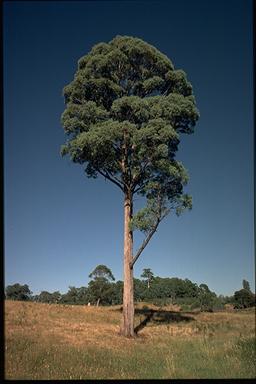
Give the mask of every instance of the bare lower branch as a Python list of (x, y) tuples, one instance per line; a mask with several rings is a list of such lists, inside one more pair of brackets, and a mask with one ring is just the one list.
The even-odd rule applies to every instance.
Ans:
[(161, 208), (161, 201), (159, 201), (159, 210), (156, 221), (155, 225), (152, 228), (148, 235), (144, 240), (141, 246), (134, 257), (133, 258), (131, 263), (130, 264), (130, 268), (133, 268), (134, 265), (137, 260), (145, 248), (156, 231), (159, 224), (168, 214), (171, 210), (171, 208), (167, 209), (164, 212)]
[(133, 258), (131, 263), (130, 264), (130, 268), (132, 268), (144, 249), (147, 245), (154, 233), (155, 233), (160, 222), (160, 219), (158, 219), (156, 223), (148, 235), (144, 240), (141, 246), (134, 257)]

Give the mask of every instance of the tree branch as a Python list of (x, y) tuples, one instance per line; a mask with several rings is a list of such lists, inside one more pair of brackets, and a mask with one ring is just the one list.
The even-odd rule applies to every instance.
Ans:
[(141, 254), (144, 249), (147, 245), (153, 235), (156, 231), (159, 224), (161, 220), (158, 218), (156, 223), (148, 235), (144, 240), (141, 246), (134, 257), (130, 263), (130, 268), (132, 269), (135, 263)]
[(117, 182), (117, 180), (113, 175), (112, 177), (108, 175), (110, 174), (106, 173), (105, 173), (101, 171), (98, 169), (96, 169), (97, 171), (98, 172), (107, 179), (114, 183), (115, 184), (124, 192), (124, 187), (121, 183), (119, 179)]
[(146, 183), (145, 183), (140, 186), (134, 189), (133, 191), (134, 195), (136, 193), (145, 187)]
[(154, 225), (148, 235), (144, 240), (141, 246), (134, 257), (133, 257), (131, 262), (130, 263), (130, 268), (132, 269), (135, 263), (141, 254), (156, 231), (159, 224), (168, 214), (170, 212), (171, 208), (169, 208), (164, 211), (162, 209), (162, 200), (160, 195), (159, 194), (157, 198), (158, 204), (158, 211), (156, 221)]

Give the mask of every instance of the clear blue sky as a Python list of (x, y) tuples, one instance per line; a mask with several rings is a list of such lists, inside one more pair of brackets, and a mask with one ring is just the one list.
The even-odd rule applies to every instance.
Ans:
[[(252, 2), (248, 0), (197, 0), (159, 1), (128, 1), (4, 2), (4, 163), (5, 285), (17, 283), (28, 284), (34, 295), (42, 290), (67, 292), (69, 286), (81, 287), (88, 284), (88, 275), (99, 263), (110, 267), (116, 279), (123, 280), (122, 263), (123, 229), (122, 193), (116, 186), (102, 179), (92, 180), (85, 178), (82, 167), (60, 156), (60, 148), (66, 139), (59, 118), (65, 107), (61, 89), (73, 79), (78, 59), (89, 51), (94, 44), (111, 39), (118, 34), (138, 37), (155, 46), (172, 60), (176, 69), (183, 68), (192, 84), (201, 116), (193, 135), (183, 135), (177, 157), (189, 171), (190, 181), (186, 189), (193, 197), (193, 210), (178, 217), (170, 216), (162, 222), (158, 231), (135, 265), (135, 277), (140, 277), (143, 268), (150, 268), (157, 276), (187, 278), (199, 284), (205, 283), (218, 294), (230, 295), (242, 287), (242, 280), (247, 279), (254, 291), (255, 277), (253, 215), (253, 117)], [(139, 246), (140, 236), (134, 246)]]

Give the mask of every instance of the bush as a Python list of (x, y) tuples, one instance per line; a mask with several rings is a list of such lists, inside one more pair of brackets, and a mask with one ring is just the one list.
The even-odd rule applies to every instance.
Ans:
[(153, 304), (160, 307), (166, 306), (172, 304), (172, 300), (171, 299), (167, 297), (168, 298), (155, 298), (149, 301)]
[(177, 298), (176, 300), (176, 304), (180, 305), (182, 310), (185, 311), (187, 311), (195, 309), (200, 309), (201, 304), (200, 303), (199, 299), (194, 297), (186, 297), (182, 298)]
[(251, 292), (245, 289), (241, 289), (241, 290), (235, 292), (234, 295), (235, 308), (238, 309), (248, 308), (251, 307), (255, 306), (255, 295)]
[(31, 297), (32, 293), (30, 290), (28, 285), (27, 284), (23, 285), (16, 283), (16, 284), (7, 286), (5, 291), (6, 299), (15, 300), (27, 301), (31, 300)]

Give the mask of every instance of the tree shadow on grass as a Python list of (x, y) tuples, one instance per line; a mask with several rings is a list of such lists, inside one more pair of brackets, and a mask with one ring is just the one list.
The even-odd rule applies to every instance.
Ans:
[(140, 331), (150, 322), (160, 324), (168, 324), (176, 322), (184, 322), (195, 321), (194, 317), (183, 314), (183, 313), (164, 310), (161, 309), (157, 310), (145, 308), (141, 308), (143, 309), (135, 309), (135, 315), (142, 315), (146, 317), (136, 326), (134, 330), (137, 335), (139, 331)]

